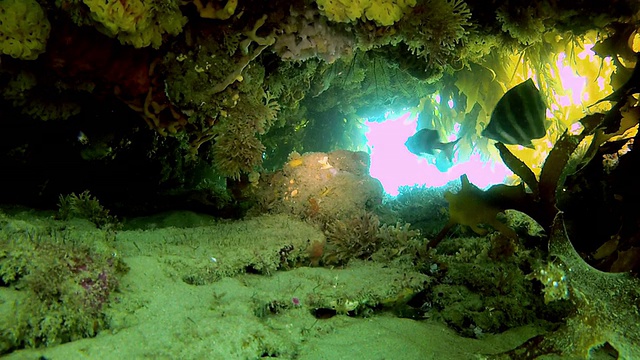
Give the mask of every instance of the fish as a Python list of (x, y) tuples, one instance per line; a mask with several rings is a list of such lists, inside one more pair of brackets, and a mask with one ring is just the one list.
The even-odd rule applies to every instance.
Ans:
[(415, 134), (408, 138), (405, 145), (410, 152), (419, 156), (430, 155), (435, 158), (434, 163), (441, 172), (446, 172), (453, 164), (453, 159), (456, 145), (460, 139), (459, 138), (451, 142), (444, 143), (440, 141), (439, 135), (437, 130), (423, 128)]
[(82, 145), (86, 145), (89, 143), (89, 139), (88, 137), (83, 131), (79, 131), (79, 132), (77, 135), (77, 139)]
[(544, 137), (546, 133), (545, 122), (546, 111), (547, 107), (540, 92), (533, 82), (531, 78), (515, 86), (506, 92), (498, 102), (491, 115), (490, 121), (486, 128), (482, 131), (482, 136), (509, 145), (520, 145), (534, 149), (531, 140)]
[(447, 172), (454, 164), (453, 159), (445, 154), (445, 152), (441, 151), (436, 156), (433, 162), (433, 163), (440, 172)]

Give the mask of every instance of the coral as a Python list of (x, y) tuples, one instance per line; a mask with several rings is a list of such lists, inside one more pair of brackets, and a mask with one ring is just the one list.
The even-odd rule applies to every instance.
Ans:
[(113, 37), (117, 36), (120, 32), (127, 33), (135, 32), (139, 24), (144, 24), (147, 20), (148, 15), (151, 11), (149, 4), (139, 0), (127, 1), (123, 2), (110, 0), (106, 1), (86, 0), (82, 1), (88, 8), (90, 12), (89, 17), (99, 25), (98, 29), (107, 35)]
[(314, 221), (322, 226), (335, 220), (349, 218), (355, 213), (359, 213), (364, 210), (371, 210), (381, 203), (383, 190), (379, 181), (368, 175), (368, 155), (363, 152), (351, 152), (342, 150), (328, 153), (308, 153), (301, 155), (295, 152), (290, 155), (289, 160), (282, 169), (272, 174), (263, 174), (264, 180), (256, 190), (256, 196), (259, 202), (268, 205), (265, 210), (278, 213), (287, 213)]
[(199, 153), (199, 148), (204, 144), (214, 139), (213, 156), (216, 167), (226, 176), (238, 179), (242, 173), (249, 173), (256, 167), (261, 166), (264, 146), (256, 136), (264, 134), (275, 120), (280, 108), (274, 97), (263, 89), (264, 75), (264, 68), (255, 62), (259, 55), (274, 42), (275, 38), (270, 35), (262, 37), (255, 34), (266, 22), (266, 15), (255, 22), (251, 29), (243, 31), (244, 40), (239, 41), (239, 37), (223, 32), (214, 34), (206, 33), (193, 39), (194, 46), (189, 50), (179, 53), (169, 53), (165, 58), (164, 65), (167, 71), (164, 89), (172, 104), (180, 108), (181, 112), (192, 115), (184, 124), (180, 120), (178, 128), (189, 140), (189, 158), (194, 159)]
[(364, 9), (370, 4), (370, 0), (360, 0), (351, 2), (347, 0), (318, 0), (316, 2), (322, 14), (332, 21), (337, 22), (354, 22), (362, 17), (364, 13)]
[(338, 58), (350, 55), (354, 44), (354, 40), (348, 33), (329, 26), (324, 18), (319, 16), (318, 12), (313, 9), (296, 10), (292, 9), (290, 14), (280, 26), (273, 49), (283, 60), (299, 60), (304, 61), (315, 57), (320, 58), (329, 63), (333, 63)]
[(220, 135), (216, 137), (212, 152), (214, 164), (221, 174), (232, 179), (239, 179), (242, 174), (251, 172), (256, 168), (260, 166), (262, 162), (262, 155), (265, 149), (263, 144), (255, 137), (255, 129), (251, 125), (254, 121), (244, 118), (234, 118), (225, 120), (225, 124), (219, 124), (225, 127), (226, 131)]
[[(268, 35), (264, 36), (259, 36), (257, 33), (260, 28), (264, 25), (268, 18), (268, 15), (265, 14), (257, 20), (252, 26), (251, 30), (246, 30), (242, 33), (248, 38), (240, 42), (239, 46), (244, 56), (250, 54), (249, 47), (253, 41), (258, 45), (255, 50), (259, 54), (264, 48), (272, 45), (275, 41), (275, 37), (273, 34), (273, 29)], [(252, 56), (255, 58), (257, 55)]]
[[(225, 95), (232, 89), (226, 90), (225, 94), (221, 94), (222, 100), (221, 105), (226, 106), (220, 113), (217, 124), (203, 132), (205, 142), (207, 135), (216, 140), (212, 146), (213, 161), (215, 166), (219, 171), (221, 175), (235, 179), (239, 179), (242, 174), (248, 174), (261, 168), (265, 148), (258, 136), (265, 134), (277, 116), (278, 107), (261, 88), (262, 80), (264, 75), (262, 67), (254, 66), (246, 71), (242, 82), (234, 86), (234, 91), (237, 95), (232, 99), (233, 103), (229, 104)], [(197, 147), (192, 143), (192, 149)]]
[[(108, 0), (81, 0), (89, 10), (88, 19), (78, 16), (73, 16), (78, 24), (90, 23), (103, 33), (111, 37), (116, 37), (124, 44), (130, 44), (137, 48), (146, 47), (150, 45), (158, 49), (162, 43), (164, 34), (178, 35), (187, 21), (187, 17), (183, 16), (178, 6), (180, 1)], [(60, 6), (67, 11), (81, 13), (82, 4), (78, 4), (79, 0), (62, 1)]]
[(544, 23), (550, 16), (544, 12), (544, 6), (513, 6), (503, 5), (496, 10), (496, 16), (502, 27), (502, 31), (506, 33), (524, 45), (531, 45), (542, 41), (544, 31), (546, 30)]
[(50, 24), (41, 6), (34, 0), (4, 0), (0, 6), (0, 47), (2, 54), (9, 55), (17, 59), (28, 60), (34, 60), (45, 50), (50, 30)]
[(285, 104), (291, 109), (299, 108), (299, 102), (305, 97), (305, 93), (309, 90), (312, 79), (320, 64), (318, 59), (312, 58), (301, 63), (291, 62), (283, 62), (274, 72), (269, 74), (265, 80), (265, 84), (273, 95), (278, 98), (281, 105)]
[(396, 1), (392, 0), (385, 0), (381, 1), (372, 1), (370, 6), (364, 10), (367, 20), (375, 22), (377, 26), (390, 26), (401, 19), (406, 13), (411, 11), (410, 8), (416, 6), (416, 0), (400, 0)]
[(375, 22), (379, 26), (390, 26), (402, 18), (412, 7), (416, 5), (416, 0), (380, 0), (376, 1), (368, 0), (359, 0), (355, 1), (341, 0), (317, 0), (318, 7), (322, 13), (331, 21), (349, 23), (366, 18), (367, 20)]
[[(253, 61), (262, 53), (272, 39), (264, 39), (266, 44), (256, 46), (254, 50), (248, 47), (253, 40), (240, 47), (237, 37), (225, 32), (215, 33), (205, 33), (193, 36), (193, 46), (176, 53), (172, 52), (167, 53), (162, 64), (166, 72), (166, 91), (172, 103), (179, 107), (183, 111), (189, 113), (196, 113), (201, 117), (214, 119), (224, 112), (235, 106), (240, 95), (237, 87), (244, 83), (246, 87), (259, 87), (263, 80), (264, 74), (261, 66), (254, 63), (256, 70), (248, 66)], [(248, 77), (249, 70), (253, 72), (252, 77)], [(264, 21), (258, 20), (258, 25)], [(251, 40), (246, 36), (244, 40)], [(246, 31), (250, 34), (254, 31)]]
[[(245, 31), (244, 34), (248, 37), (239, 44), (242, 55), (241, 58), (237, 60), (232, 72), (227, 75), (224, 80), (213, 87), (212, 92), (215, 94), (222, 92), (237, 81), (240, 82), (244, 80), (242, 74), (246, 67), (254, 60), (267, 48), (275, 43), (275, 38), (271, 35), (264, 37), (257, 36), (256, 33), (260, 27), (262, 27), (267, 18), (266, 15), (258, 19), (250, 31)], [(258, 45), (250, 52), (250, 46), (254, 42)]]
[(439, 45), (451, 48), (460, 42), (468, 32), (468, 28), (472, 26), (471, 19), (471, 13), (466, 3), (461, 0), (429, 0), (416, 7), (406, 20), (406, 26), (404, 22), (400, 27), (401, 32), (408, 24), (426, 26), (419, 31), (413, 34), (409, 33), (404, 34), (405, 42), (413, 49), (418, 49), (420, 45), (425, 45), (429, 41), (434, 41)]
[(225, 20), (229, 19), (234, 14), (238, 4), (238, 0), (228, 0), (226, 4), (221, 8), (216, 6), (216, 1), (212, 0), (205, 5), (203, 5), (201, 0), (192, 0), (202, 18), (214, 19)]
[(465, 39), (472, 25), (471, 18), (471, 13), (466, 3), (461, 0), (428, 0), (417, 5), (398, 26), (399, 35), (406, 46), (407, 58), (402, 61), (406, 62), (411, 58), (418, 64), (412, 64), (412, 67), (422, 67), (414, 72), (422, 72), (421, 78), (425, 78), (432, 82), (441, 77), (446, 65), (452, 65), (460, 61)]

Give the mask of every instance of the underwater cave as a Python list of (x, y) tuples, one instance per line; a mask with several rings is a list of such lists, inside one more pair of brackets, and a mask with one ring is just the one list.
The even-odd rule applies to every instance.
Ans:
[(640, 117), (640, 3), (632, 0), (503, 2), (472, 0), (305, 0), (264, 2), (248, 0), (0, 0), (0, 240), (0, 356), (8, 358), (86, 358), (363, 359), (526, 359), (547, 358), (640, 359), (640, 281), (640, 219), (636, 144)]

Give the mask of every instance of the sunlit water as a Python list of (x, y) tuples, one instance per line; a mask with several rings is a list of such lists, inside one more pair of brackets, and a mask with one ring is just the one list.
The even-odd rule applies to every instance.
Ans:
[(391, 119), (383, 122), (367, 122), (368, 129), (366, 133), (371, 159), (371, 175), (381, 181), (386, 193), (393, 196), (397, 195), (399, 186), (425, 185), (429, 187), (438, 187), (446, 185), (450, 181), (459, 179), (462, 174), (466, 174), (471, 182), (480, 188), (484, 188), (494, 184), (504, 183), (507, 177), (513, 173), (501, 162), (487, 161), (482, 161), (480, 154), (474, 152), (468, 160), (458, 162), (457, 154), (454, 160), (454, 164), (447, 172), (442, 172), (428, 159), (412, 154), (404, 145), (405, 141), (416, 132), (416, 118), (407, 113), (395, 119)]

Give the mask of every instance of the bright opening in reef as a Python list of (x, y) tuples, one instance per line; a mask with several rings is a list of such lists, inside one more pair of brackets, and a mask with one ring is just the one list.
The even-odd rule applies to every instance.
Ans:
[(425, 158), (414, 155), (404, 145), (407, 139), (416, 132), (417, 115), (412, 117), (410, 111), (400, 117), (382, 122), (366, 122), (368, 129), (366, 135), (370, 151), (371, 163), (370, 174), (381, 182), (388, 195), (397, 196), (399, 186), (425, 185), (429, 187), (439, 187), (459, 178), (462, 174), (466, 174), (471, 182), (477, 186), (483, 188), (494, 184), (501, 183), (512, 173), (504, 164), (491, 161), (482, 160), (480, 153), (474, 153), (467, 159), (458, 159), (457, 152), (453, 160), (454, 165), (445, 172), (441, 172), (434, 163)]
[[(493, 107), (501, 95), (480, 93), (476, 84), (484, 82), (497, 83), (505, 91), (531, 77), (546, 97), (548, 119), (550, 123), (545, 137), (533, 141), (534, 150), (518, 146), (509, 146), (510, 151), (527, 165), (537, 175), (550, 150), (565, 129), (574, 132), (579, 131), (579, 120), (588, 113), (608, 110), (609, 104), (603, 103), (592, 105), (612, 92), (609, 82), (615, 68), (610, 58), (601, 59), (592, 49), (598, 37), (595, 31), (580, 38), (557, 36), (553, 38), (557, 53), (540, 52), (538, 56), (529, 57), (522, 53), (516, 52), (506, 58), (502, 58), (498, 66), (507, 70), (499, 77), (490, 68), (496, 64), (485, 63), (485, 73), (492, 75), (487, 78), (472, 71), (461, 71), (456, 84), (459, 91), (467, 96), (467, 109), (471, 109), (475, 100), (482, 108), (476, 124), (487, 124)], [(389, 115), (384, 122), (366, 122), (366, 136), (371, 158), (370, 175), (380, 180), (386, 192), (393, 196), (397, 195), (399, 186), (425, 185), (429, 187), (441, 187), (452, 181), (457, 181), (462, 174), (466, 174), (471, 182), (482, 189), (498, 183), (512, 183), (520, 181), (503, 163), (490, 143), (483, 153), (475, 147), (483, 125), (476, 128), (469, 144), (462, 151), (456, 151), (450, 169), (435, 166), (435, 158), (419, 157), (409, 152), (405, 145), (406, 140), (418, 131), (416, 112), (424, 110), (423, 104), (429, 104), (440, 119), (431, 123), (432, 128), (450, 130), (446, 139), (442, 138), (441, 142), (452, 141), (458, 138), (460, 125), (468, 114), (457, 109), (453, 100), (440, 98), (440, 94), (436, 93), (429, 99), (424, 99), (419, 108), (403, 110), (404, 115)], [(466, 77), (470, 86), (458, 82)], [(543, 64), (535, 64), (530, 60), (543, 61)]]

